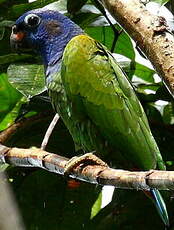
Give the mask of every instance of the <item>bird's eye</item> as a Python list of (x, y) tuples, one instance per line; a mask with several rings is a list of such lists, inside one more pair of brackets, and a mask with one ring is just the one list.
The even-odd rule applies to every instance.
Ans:
[(35, 26), (39, 25), (39, 24), (41, 20), (42, 19), (38, 16), (34, 14), (30, 14), (26, 16), (24, 20), (25, 24), (31, 27), (35, 27)]

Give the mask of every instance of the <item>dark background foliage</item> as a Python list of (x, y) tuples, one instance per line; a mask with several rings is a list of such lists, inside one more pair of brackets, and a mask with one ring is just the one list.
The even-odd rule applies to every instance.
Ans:
[[(22, 216), (27, 230), (32, 230), (36, 229), (40, 230), (55, 229), (65, 230), (72, 229), (122, 229), (126, 230), (137, 229), (165, 229), (152, 203), (146, 198), (142, 192), (121, 190), (117, 190), (114, 194), (112, 202), (104, 208), (101, 208), (101, 202), (102, 198), (101, 187), (85, 183), (81, 183), (78, 187), (73, 187), (67, 178), (38, 169), (19, 168), (10, 166), (6, 170), (11, 186), (13, 190)], [(83, 0), (74, 1), (70, 0), (67, 1), (63, 0), (56, 1), (52, 0), (39, 0), (29, 4), (27, 0), (0, 0), (0, 131), (2, 131), (14, 123), (22, 119), (29, 118), (39, 114), (41, 117), (34, 122), (29, 122), (28, 125), (18, 130), (5, 144), (9, 146), (23, 147), (28, 148), (32, 146), (40, 147), (43, 138), (49, 124), (54, 116), (54, 112), (47, 97), (47, 93), (45, 90), (43, 68), (39, 59), (34, 53), (17, 55), (11, 51), (9, 43), (9, 38), (11, 30), (11, 26), (18, 16), (28, 10), (45, 6), (54, 2), (54, 8), (63, 12), (78, 24), (90, 35), (111, 49), (114, 37), (112, 29), (100, 12), (93, 6), (94, 2)], [(173, 100), (161, 81), (156, 82), (154, 75), (154, 70), (145, 65), (140, 64), (135, 57), (137, 53), (128, 35), (122, 31), (115, 46), (114, 53), (122, 55), (118, 60), (121, 65), (134, 85), (138, 96), (141, 101), (147, 115), (151, 128), (167, 166), (168, 170), (174, 170), (174, 156), (173, 152), (174, 146), (174, 132)], [(53, 132), (46, 150), (68, 157), (75, 155), (74, 145), (68, 131), (60, 120)], [(169, 214), (172, 222), (174, 210), (174, 204), (171, 193), (164, 191), (164, 196), (169, 210)], [(169, 1), (166, 6), (172, 11), (174, 11), (174, 6), (173, 1)], [(119, 25), (115, 25), (118, 30)]]

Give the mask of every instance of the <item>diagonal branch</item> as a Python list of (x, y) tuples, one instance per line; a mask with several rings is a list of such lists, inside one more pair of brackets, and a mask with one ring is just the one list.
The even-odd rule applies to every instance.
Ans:
[(41, 149), (44, 150), (45, 150), (46, 147), (48, 143), (50, 137), (58, 121), (60, 117), (59, 116), (57, 112), (50, 124), (47, 130), (41, 145)]
[(0, 143), (4, 143), (8, 141), (9, 139), (13, 137), (18, 130), (26, 127), (32, 124), (38, 123), (39, 121), (43, 121), (43, 122), (49, 119), (54, 113), (52, 110), (48, 110), (27, 118), (23, 118), (18, 121), (14, 123), (6, 129), (0, 132)]
[(150, 13), (141, 2), (140, 0), (101, 0), (102, 2), (113, 16), (118, 22), (127, 32), (134, 40), (139, 47), (144, 53), (151, 62), (159, 75), (163, 80), (166, 84), (172, 96), (174, 92), (174, 36), (168, 31), (168, 27), (166, 21), (163, 17), (156, 16)]
[[(82, 164), (78, 165), (74, 168), (72, 172), (71, 177), (91, 183), (105, 185), (112, 185), (118, 188), (126, 189), (147, 190), (151, 188), (156, 188), (160, 190), (174, 190), (174, 171), (165, 171), (153, 170), (141, 172), (132, 172), (124, 170), (118, 170), (110, 168), (107, 166), (91, 163), (87, 164)], [(4, 164), (6, 163), (17, 166), (26, 167), (38, 167), (51, 172), (63, 175), (64, 174), (66, 165), (69, 159), (63, 157), (56, 154), (50, 153), (37, 148), (24, 149), (18, 148), (10, 148), (0, 144), (0, 164)]]

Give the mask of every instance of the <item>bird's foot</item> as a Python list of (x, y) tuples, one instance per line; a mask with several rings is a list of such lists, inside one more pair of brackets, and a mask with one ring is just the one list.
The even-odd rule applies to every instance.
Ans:
[(68, 175), (72, 173), (71, 172), (75, 169), (80, 166), (80, 168), (84, 168), (85, 166), (92, 165), (98, 165), (108, 167), (108, 165), (98, 157), (92, 153), (87, 153), (81, 156), (76, 156), (71, 158), (67, 163), (65, 167), (64, 175)]

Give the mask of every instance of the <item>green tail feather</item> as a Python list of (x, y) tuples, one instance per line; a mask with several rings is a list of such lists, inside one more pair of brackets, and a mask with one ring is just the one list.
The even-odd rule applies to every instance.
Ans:
[(160, 216), (166, 227), (169, 227), (169, 219), (168, 214), (165, 203), (160, 193), (157, 189), (151, 189), (150, 192), (153, 198), (152, 201), (153, 199), (153, 203), (154, 203), (159, 215), (160, 215)]

